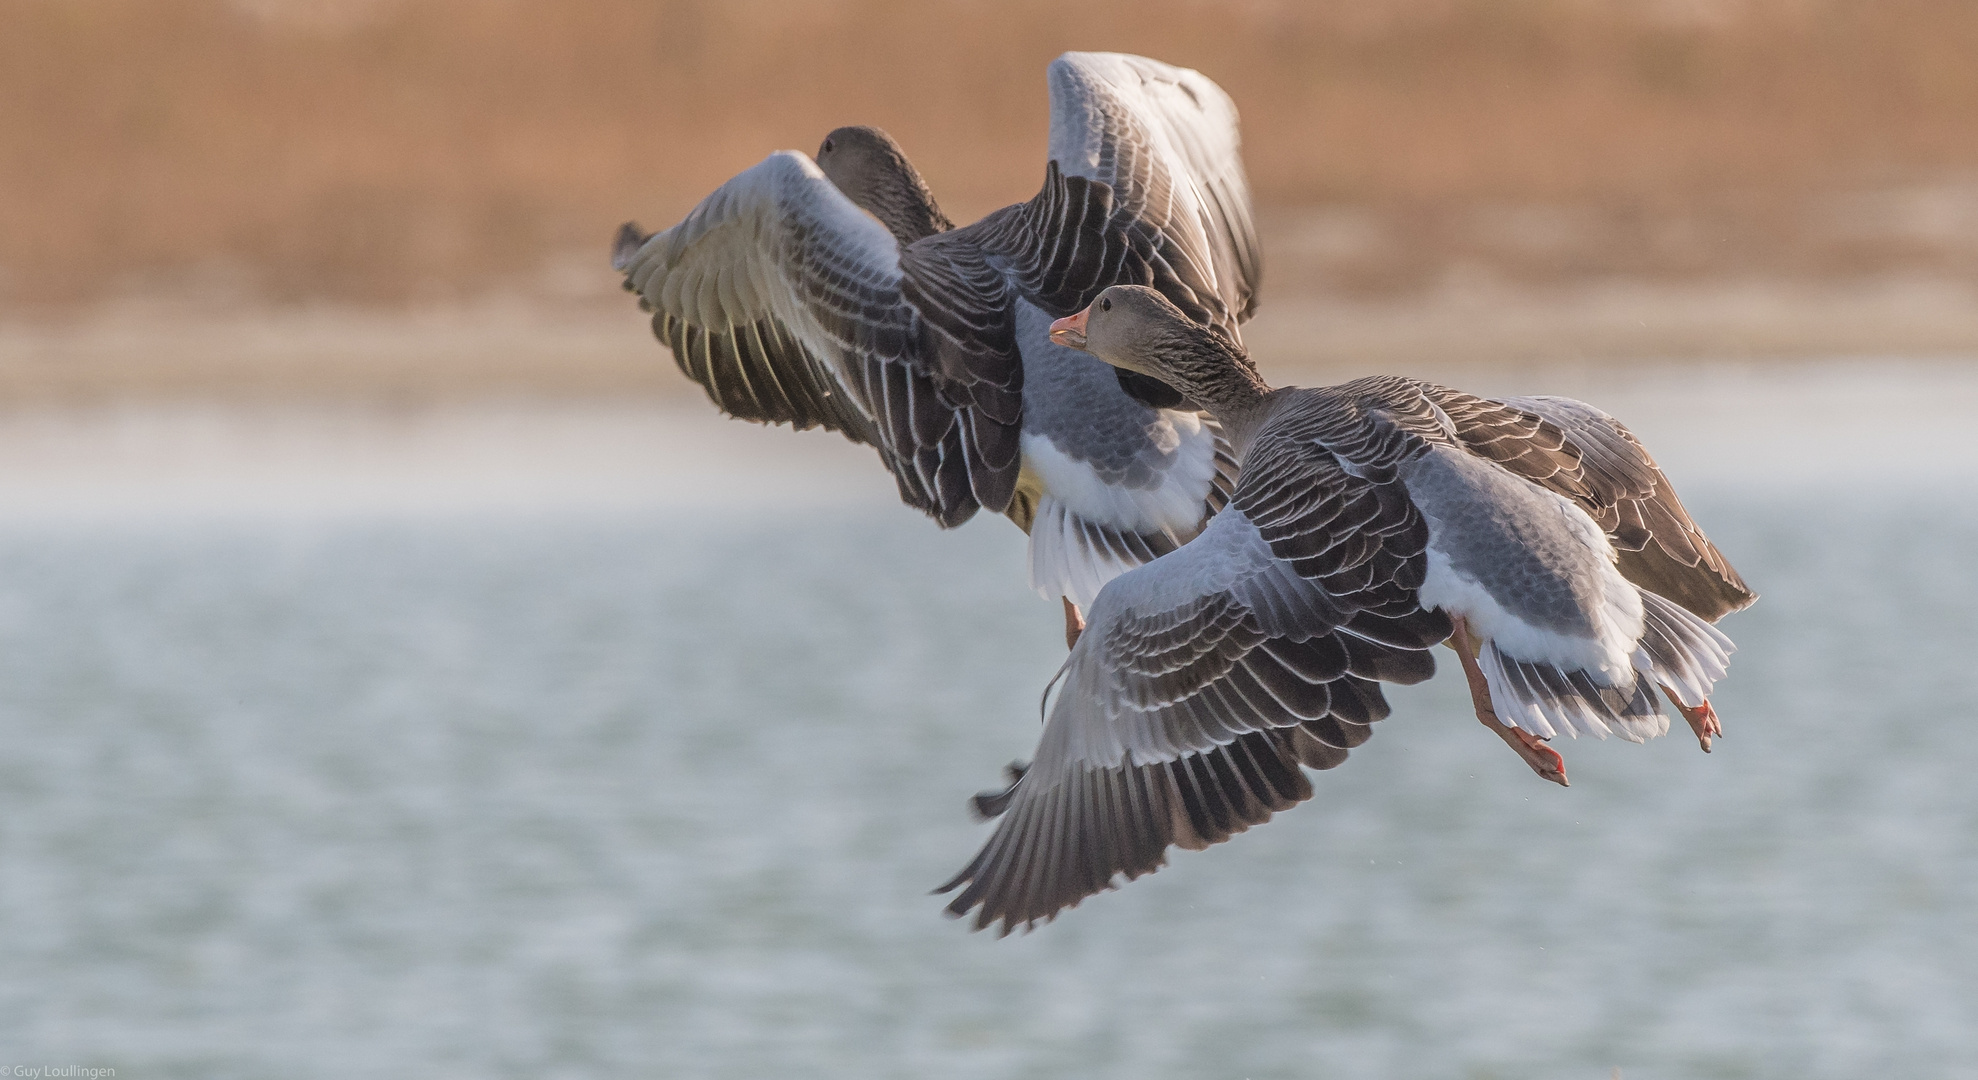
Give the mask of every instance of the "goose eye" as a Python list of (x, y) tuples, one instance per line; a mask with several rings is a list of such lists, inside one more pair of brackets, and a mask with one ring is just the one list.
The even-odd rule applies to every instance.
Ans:
[(834, 143), (829, 137), (823, 142), (822, 151), (827, 153), (832, 151), (834, 148)]
[(1111, 307), (1111, 303), (1109, 298), (1105, 298), (1101, 300), (1100, 305), (1102, 311), (1110, 311)]

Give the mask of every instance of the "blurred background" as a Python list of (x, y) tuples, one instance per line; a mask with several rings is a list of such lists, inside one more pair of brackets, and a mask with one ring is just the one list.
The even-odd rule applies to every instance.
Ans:
[[(1967, 436), (1978, 390), (1978, 6), (1961, 0), (1155, 0), (1145, 3), (936, 0), (0, 0), (0, 1066), (113, 1068), (126, 1077), (516, 1076), (1781, 1078), (1978, 1077), (1978, 751), (1969, 737), (1978, 465)], [(1131, 50), (1203, 71), (1236, 99), (1263, 231), (1263, 306), (1244, 334), (1267, 375), (1297, 384), (1400, 371), (1487, 393), (1561, 393), (1596, 401), (1640, 432), (1762, 601), (1724, 626), (1743, 646), (1718, 701), (1729, 735), (1707, 759), (1684, 740), (1564, 746), (1575, 787), (1542, 785), (1469, 718), (1460, 679), (1394, 693), (1395, 715), (1295, 813), (1008, 942), (962, 932), (928, 896), (981, 842), (963, 801), (1032, 749), (1036, 695), (1062, 659), (1058, 608), (1024, 588), (1022, 534), (994, 519), (946, 535), (901, 506), (868, 450), (722, 420), (654, 342), (606, 257), (620, 221), (667, 226), (729, 175), (849, 122), (888, 128), (958, 221), (1034, 194), (1045, 162), (1047, 61), (1066, 48)]]
[[(1035, 192), (1047, 137), (1043, 65), (1066, 47), (1133, 50), (1206, 72), (1236, 98), (1269, 247), (1260, 346), (1296, 359), (1395, 364), (1433, 360), (1961, 351), (1978, 345), (1978, 64), (1978, 10), (1960, 0), (1497, 0), (1371, 0), (1359, 3), (1180, 0), (1118, 4), (572, 0), (554, 5), (486, 0), (6, 0), (0, 78), (0, 301), (12, 340), (0, 345), (0, 386), (19, 396), (162, 387), (322, 389), (677, 390), (677, 382), (631, 340), (603, 251), (619, 221), (670, 224), (717, 184), (777, 148), (811, 150), (832, 126), (873, 122), (898, 136), (953, 216), (964, 221)], [(301, 312), (344, 312), (371, 332), (363, 350), (315, 341)], [(308, 361), (283, 362), (238, 339), (247, 322), (272, 320)], [(148, 328), (125, 341), (110, 333), (121, 322)], [(70, 350), (81, 321), (100, 337)], [(159, 319), (190, 336), (161, 343)], [(436, 362), (430, 335), (454, 342)]]

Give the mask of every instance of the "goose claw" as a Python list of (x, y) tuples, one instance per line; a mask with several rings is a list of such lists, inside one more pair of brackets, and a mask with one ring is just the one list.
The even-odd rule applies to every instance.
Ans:
[(1504, 740), (1540, 778), (1569, 787), (1563, 759), (1557, 751), (1546, 745), (1545, 740), (1520, 728), (1504, 725), (1491, 706), (1488, 684), (1475, 658), (1480, 644), (1471, 636), (1465, 618), (1452, 615), (1452, 633), (1449, 642), (1457, 652), (1468, 682), (1477, 719)]
[(1721, 719), (1707, 700), (1695, 709), (1684, 706), (1672, 691), (1665, 685), (1663, 690), (1668, 699), (1693, 730), (1703, 751), (1708, 754), (1712, 749), (1713, 738), (1721, 738), (1723, 734)]

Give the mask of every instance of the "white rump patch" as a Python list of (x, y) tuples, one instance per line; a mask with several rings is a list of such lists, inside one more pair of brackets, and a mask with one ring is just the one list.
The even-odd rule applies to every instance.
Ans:
[(1021, 441), (1024, 468), (1041, 480), (1042, 490), (1030, 532), (1028, 554), (1031, 585), (1047, 598), (1068, 597), (1082, 609), (1088, 608), (1102, 587), (1116, 576), (1192, 539), (1202, 529), (1216, 472), (1216, 442), (1213, 429), (1195, 413), (1161, 409), (1158, 428), (1149, 432), (1155, 449), (1168, 459), (1158, 484), (1142, 489), (1106, 482), (1093, 467), (1060, 451), (1047, 436), (1025, 432)]
[(1158, 422), (1148, 430), (1152, 450), (1167, 458), (1158, 484), (1140, 489), (1108, 482), (1089, 464), (1065, 454), (1045, 435), (1027, 432), (1020, 436), (1024, 467), (1041, 479), (1045, 494), (1056, 498), (1068, 511), (1093, 524), (1134, 533), (1171, 533), (1181, 542), (1200, 530), (1215, 472), (1215, 435), (1196, 413), (1160, 409)]
[(1632, 681), (1632, 655), (1642, 631), (1643, 617), (1639, 590), (1623, 578), (1610, 560), (1600, 562), (1600, 604), (1589, 614), (1597, 635), (1583, 636), (1531, 625), (1513, 614), (1479, 582), (1457, 570), (1431, 540), (1424, 582), (1418, 593), (1421, 605), (1465, 618), (1475, 639), (1495, 642), (1512, 660), (1553, 665), (1567, 671), (1585, 670), (1602, 686), (1622, 686)]

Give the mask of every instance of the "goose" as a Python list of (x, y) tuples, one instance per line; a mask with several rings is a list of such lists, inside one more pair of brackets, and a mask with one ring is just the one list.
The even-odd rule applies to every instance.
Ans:
[(1108, 582), (1088, 611), (1088, 626), (1065, 662), (1033, 762), (1006, 791), (977, 797), (977, 810), (1002, 819), (974, 859), (939, 891), (961, 890), (947, 910), (1008, 934), (1163, 865), (1170, 845), (1192, 850), (1225, 840), (1314, 794), (1305, 772), (1337, 767), (1389, 711), (1378, 683), (1416, 684), (1435, 673), (1431, 649), (1445, 641), (1457, 652), (1478, 718), (1544, 779), (1567, 784), (1563, 758), (1545, 741), (1561, 734), (1644, 740), (1669, 730), (1655, 695), (1665, 693), (1707, 752), (1723, 727), (1709, 700), (1735, 646), (1712, 623), (1756, 597), (1691, 519), (1652, 457), (1624, 426), (1588, 404), (1555, 397), (1488, 399), (1401, 376), (1375, 376), (1324, 388), (1270, 388), (1234, 340), (1143, 287), (1103, 290), (1090, 308), (1052, 324), (1053, 339), (1168, 384), (1215, 415), (1243, 465), (1228, 504), (1191, 542)]
[(1047, 327), (1114, 283), (1151, 285), (1189, 315), (1231, 333), (1255, 310), (1260, 264), (1233, 103), (1215, 83), (1196, 72), (1125, 54), (1066, 53), (1048, 66), (1051, 124), (1046, 180), (1037, 197), (956, 229), (897, 143), (877, 127), (843, 127), (828, 133), (814, 159), (781, 151), (723, 184), (674, 227), (649, 236), (629, 222), (618, 232), (613, 259), (681, 369), (728, 416), (803, 429), (818, 425), (875, 448), (906, 502), (951, 528), (983, 508), (1006, 515), (1027, 532), (1030, 583), (1047, 597), (1063, 597), (1068, 641), (1075, 639), (1085, 608), (1106, 581), (1187, 541), (1226, 498), (1236, 467), (1217, 425), (1163, 385), (1051, 342)]

